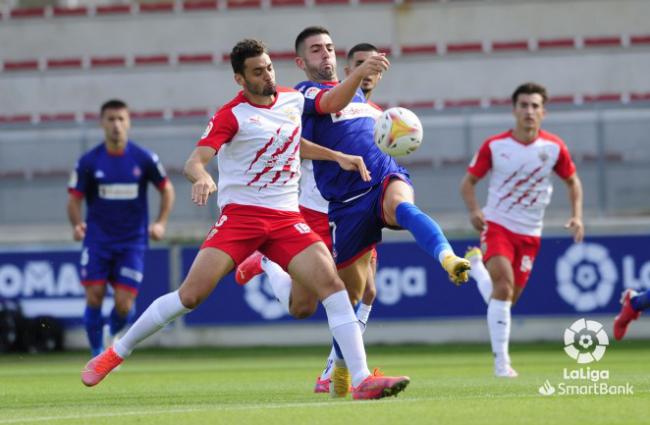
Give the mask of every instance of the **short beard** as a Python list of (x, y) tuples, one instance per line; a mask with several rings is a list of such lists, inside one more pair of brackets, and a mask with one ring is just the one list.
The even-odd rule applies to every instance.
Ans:
[(275, 94), (277, 90), (276, 89), (276, 85), (274, 84), (271, 86), (264, 86), (262, 93), (263, 96), (270, 96)]
[(337, 79), (336, 75), (336, 71), (334, 67), (329, 71), (325, 70), (321, 71), (318, 67), (311, 67), (307, 66), (307, 70), (311, 80), (314, 81), (336, 81)]
[(247, 81), (245, 81), (246, 87), (251, 94), (258, 96), (270, 96), (275, 94), (276, 92), (276, 85), (274, 84), (270, 86), (265, 85), (260, 89), (258, 91), (258, 88)]

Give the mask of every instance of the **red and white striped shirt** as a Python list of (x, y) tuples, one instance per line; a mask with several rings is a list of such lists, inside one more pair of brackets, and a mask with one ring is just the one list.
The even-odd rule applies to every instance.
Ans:
[(228, 204), (254, 205), (285, 211), (298, 211), (298, 182), (300, 175), (300, 160), (299, 153), (301, 130), (301, 118), (304, 100), (302, 94), (290, 88), (278, 87), (274, 104), (268, 105), (254, 105), (241, 92), (214, 115), (197, 145), (211, 147), (217, 150), (219, 175), (218, 182), (218, 202), (221, 209)]
[(557, 135), (541, 130), (538, 137), (533, 143), (526, 144), (516, 140), (511, 130), (491, 137), (485, 141), (470, 163), (467, 171), (480, 179), (491, 169), (492, 171), (489, 182), (487, 203), (483, 211), (486, 220), (497, 223), (518, 234), (534, 236), (540, 236), (542, 232), (544, 212), (550, 201), (553, 189), (550, 177), (552, 170), (565, 180), (570, 177), (577, 171), (565, 144)]

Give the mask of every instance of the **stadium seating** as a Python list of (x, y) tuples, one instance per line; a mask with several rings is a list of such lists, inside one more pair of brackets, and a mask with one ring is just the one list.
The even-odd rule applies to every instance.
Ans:
[[(0, 183), (3, 199), (0, 218), (4, 223), (42, 223), (55, 209), (57, 222), (65, 223), (63, 197), (66, 175), (81, 152), (102, 138), (96, 122), (98, 105), (109, 97), (123, 97), (132, 107), (134, 122), (133, 138), (158, 152), (175, 180), (180, 181), (183, 162), (212, 112), (236, 92), (227, 55), (234, 42), (247, 36), (266, 40), (277, 68), (279, 84), (292, 85), (305, 77), (293, 64), (292, 40), (301, 28), (318, 23), (332, 30), (342, 66), (346, 49), (358, 42), (371, 41), (389, 54), (393, 66), (372, 98), (383, 106), (401, 105), (415, 110), (423, 118), (426, 140), (420, 150), (405, 159), (415, 178), (420, 203), (431, 212), (457, 211), (463, 207), (456, 191), (467, 160), (485, 137), (511, 126), (509, 94), (518, 83), (531, 79), (546, 84), (551, 93), (548, 129), (565, 137), (585, 177), (597, 181), (606, 162), (609, 179), (587, 189), (586, 208), (633, 211), (643, 207), (647, 191), (647, 144), (650, 83), (642, 70), (650, 69), (650, 34), (644, 17), (650, 15), (650, 2), (627, 0), (547, 2), (428, 2), (379, 0), (194, 0), (181, 2), (104, 5), (61, 8), (3, 9), (0, 15), (0, 39), (13, 41), (0, 48), (0, 91), (12, 102), (0, 102)], [(175, 220), (204, 220), (213, 213), (178, 202)], [(558, 196), (550, 211), (566, 208), (565, 196)], [(186, 196), (187, 185), (178, 185), (179, 197)], [(55, 36), (57, 43), (42, 43)], [(435, 198), (450, 200), (441, 205)]]

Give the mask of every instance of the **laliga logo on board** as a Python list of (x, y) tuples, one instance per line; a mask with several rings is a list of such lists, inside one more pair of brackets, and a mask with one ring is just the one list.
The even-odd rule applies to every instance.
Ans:
[[(569, 368), (563, 368), (561, 380), (553, 383), (548, 379), (537, 389), (538, 393), (543, 396), (586, 395), (590, 396), (599, 395), (634, 395), (634, 386), (628, 382), (623, 384), (610, 382), (610, 370), (587, 366), (575, 369)], [(609, 342), (608, 336), (601, 323), (581, 318), (569, 326), (564, 332), (564, 350), (569, 357), (581, 365), (599, 361), (603, 358)]]
[(604, 307), (609, 303), (614, 292), (616, 283), (619, 278), (618, 271), (607, 250), (604, 246), (594, 243), (573, 244), (558, 260), (556, 264), (556, 278), (558, 283), (557, 290), (561, 298), (580, 312), (591, 311), (599, 307)]
[(568, 356), (575, 360), (580, 364), (585, 364), (601, 360), (604, 355), (609, 342), (607, 334), (603, 328), (602, 324), (596, 321), (581, 318), (573, 323), (569, 328), (565, 329), (564, 336), (564, 350)]

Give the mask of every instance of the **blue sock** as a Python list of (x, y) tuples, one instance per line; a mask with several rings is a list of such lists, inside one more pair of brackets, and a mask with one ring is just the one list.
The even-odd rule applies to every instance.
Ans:
[(84, 323), (91, 349), (91, 352), (94, 357), (103, 351), (103, 329), (104, 321), (102, 316), (101, 307), (97, 308), (93, 307), (87, 305), (84, 314)]
[(414, 237), (419, 246), (435, 259), (440, 261), (440, 253), (446, 250), (453, 251), (448, 241), (439, 225), (432, 219), (421, 211), (416, 205), (408, 202), (403, 202), (396, 207), (396, 218), (399, 225), (410, 232)]
[(650, 307), (650, 291), (645, 291), (635, 296), (630, 299), (630, 303), (633, 309), (637, 311), (641, 311), (646, 309)]
[(128, 322), (130, 322), (135, 314), (135, 307), (131, 308), (131, 309), (125, 317), (119, 315), (116, 308), (114, 307), (111, 312), (109, 318), (109, 325), (111, 337), (120, 332), (125, 327)]

